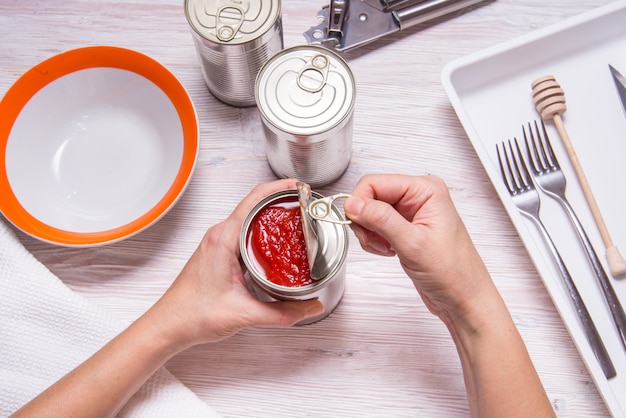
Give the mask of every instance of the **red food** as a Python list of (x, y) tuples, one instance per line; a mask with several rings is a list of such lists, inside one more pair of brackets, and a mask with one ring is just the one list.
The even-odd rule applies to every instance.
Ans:
[(312, 283), (309, 267), (300, 210), (297, 201), (295, 205), (278, 205), (268, 206), (260, 211), (255, 218), (252, 225), (250, 243), (255, 256), (260, 265), (265, 271), (266, 278), (276, 284), (289, 287), (300, 287)]

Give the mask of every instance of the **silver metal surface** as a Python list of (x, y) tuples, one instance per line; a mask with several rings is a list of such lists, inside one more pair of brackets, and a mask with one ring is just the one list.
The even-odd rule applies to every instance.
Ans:
[(347, 220), (343, 217), (337, 218), (333, 210), (334, 201), (341, 198), (347, 198), (351, 195), (343, 193), (338, 194), (320, 199), (313, 200), (308, 204), (307, 211), (310, 217), (318, 221), (347, 225), (351, 223), (351, 221)]
[(317, 16), (320, 23), (306, 31), (304, 35), (308, 44), (318, 44), (339, 51), (345, 51), (373, 41), (384, 36), (437, 18), (468, 7), (486, 0), (381, 0), (335, 1), (331, 0), (329, 5), (324, 7), (319, 11)]
[(574, 210), (565, 195), (566, 185), (566, 179), (560, 167), (549, 140), (545, 125), (541, 122), (541, 130), (535, 120), (534, 127), (529, 123), (527, 128), (523, 128), (528, 159), (536, 184), (547, 194), (558, 201), (563, 207), (574, 227), (580, 239), (606, 301), (623, 346), (626, 350), (626, 316), (619, 299), (595, 251), (587, 234)]
[(319, 187), (331, 183), (340, 177), (349, 165), (352, 149), (353, 116), (356, 91), (355, 81), (348, 64), (335, 53), (323, 47), (305, 45), (285, 49), (270, 59), (259, 72), (256, 84), (256, 98), (266, 140), (266, 153), (269, 165), (277, 176), (283, 178), (296, 178), (315, 187)]
[(612, 74), (621, 102), (625, 112), (626, 112), (626, 78), (616, 69), (613, 66), (609, 65), (610, 70)]
[(606, 378), (610, 379), (616, 376), (616, 370), (585, 304), (566, 266), (546, 228), (539, 217), (540, 201), (539, 195), (534, 185), (533, 180), (524, 160), (517, 140), (508, 141), (508, 150), (504, 141), (501, 148), (496, 146), (502, 177), (515, 205), (521, 213), (533, 221), (541, 233), (543, 238), (548, 246), (562, 278), (590, 346)]
[(254, 2), (242, 2), (234, 0), (185, 0), (185, 12), (192, 31), (195, 46), (201, 65), (203, 77), (211, 93), (221, 101), (234, 106), (255, 106), (254, 88), (256, 76), (263, 64), (283, 48), (283, 39), (280, 0), (273, 0)]
[[(246, 268), (246, 279), (256, 297), (263, 301), (288, 300), (302, 300), (317, 298), (324, 304), (325, 310), (322, 314), (297, 324), (303, 325), (319, 321), (331, 313), (341, 300), (345, 288), (346, 260), (349, 242), (347, 228), (343, 225), (325, 222), (314, 222), (314, 226), (318, 239), (319, 247), (314, 265), (320, 269), (314, 273), (321, 278), (308, 285), (299, 287), (287, 287), (278, 285), (268, 280), (261, 269), (250, 255), (249, 241), (250, 237), (249, 230), (257, 214), (264, 208), (273, 204), (290, 199), (297, 204), (298, 200), (298, 189), (290, 189), (274, 193), (261, 200), (248, 214), (244, 221), (240, 234), (240, 249), (242, 260)], [(338, 219), (344, 218), (342, 214), (334, 205), (332, 209)], [(320, 199), (325, 197), (312, 190), (311, 195), (312, 199)]]
[(318, 281), (321, 277), (317, 277), (317, 269), (314, 268), (314, 264), (316, 260), (319, 246), (317, 234), (312, 224), (312, 220), (307, 209), (311, 200), (311, 186), (303, 182), (298, 182), (296, 185), (298, 192), (298, 197), (301, 216), (304, 235), (307, 253), (309, 267), (311, 274), (311, 278)]

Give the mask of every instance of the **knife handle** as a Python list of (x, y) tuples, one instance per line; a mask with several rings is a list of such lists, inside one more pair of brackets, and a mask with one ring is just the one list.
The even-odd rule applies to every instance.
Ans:
[[(421, 0), (416, 4), (397, 10), (392, 11), (393, 16), (399, 25), (401, 31), (402, 30), (456, 11), (480, 2), (485, 0), (431, 0), (425, 1)], [(401, 1), (388, 1), (390, 7), (395, 3), (399, 4), (405, 2)]]

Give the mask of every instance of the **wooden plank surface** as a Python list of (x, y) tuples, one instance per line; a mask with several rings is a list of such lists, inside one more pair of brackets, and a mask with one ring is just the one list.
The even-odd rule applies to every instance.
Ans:
[[(519, 328), (559, 417), (608, 416), (603, 402), (480, 163), (441, 86), (440, 71), (447, 62), (605, 4), (609, 0), (500, 0), (398, 33), (344, 55), (354, 73), (357, 85), (352, 161), (346, 173), (335, 183), (319, 190), (323, 194), (349, 192), (364, 173), (435, 174), (445, 179), (461, 214)], [(394, 258), (383, 259), (364, 253), (351, 234), (345, 296), (334, 314), (314, 325), (289, 330), (252, 329), (220, 343), (195, 347), (173, 358), (167, 366), (170, 371), (224, 416), (410, 416), (461, 417), (469, 414), (458, 355), (444, 326), (429, 313)], [(90, 1), (86, 0), (40, 1), (0, 0), (0, 95), (29, 67), (55, 54), (80, 46), (105, 44), (126, 47), (148, 54), (170, 69), (190, 92), (200, 118), (201, 148), (194, 177), (179, 203), (157, 224), (133, 238), (100, 248), (70, 249), (48, 245), (17, 232), (25, 246), (72, 289), (130, 323), (162, 294), (186, 261), (207, 228), (223, 219), (256, 183), (275, 179), (265, 160), (264, 143), (257, 108), (234, 108), (217, 101), (205, 87), (181, 0)], [(304, 44), (303, 32), (316, 23), (315, 16), (324, 1), (287, 0), (282, 3), (285, 46)]]

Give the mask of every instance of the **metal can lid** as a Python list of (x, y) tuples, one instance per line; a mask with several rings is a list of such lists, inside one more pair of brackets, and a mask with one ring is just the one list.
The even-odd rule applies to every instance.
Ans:
[(297, 135), (312, 135), (325, 132), (337, 126), (353, 112), (356, 89), (353, 75), (347, 63), (337, 54), (323, 47), (307, 45), (288, 48), (273, 56), (261, 69), (257, 78), (255, 89), (257, 105), (264, 118), (271, 124), (282, 131)]
[(197, 33), (206, 39), (216, 43), (225, 44), (242, 44), (255, 39), (267, 32), (275, 23), (280, 16), (281, 10), (280, 0), (270, 0), (266, 1), (254, 0), (185, 0), (185, 12), (190, 25)]
[[(342, 224), (327, 222), (317, 222), (315, 228), (319, 241), (319, 249), (316, 260), (323, 264), (320, 268), (320, 279), (311, 284), (300, 287), (285, 287), (273, 283), (264, 277), (258, 264), (250, 254), (251, 250), (249, 249), (250, 233), (254, 220), (263, 209), (270, 205), (285, 201), (291, 201), (294, 205), (298, 205), (298, 193), (296, 189), (288, 189), (273, 193), (260, 201), (248, 214), (242, 226), (240, 233), (240, 250), (244, 263), (255, 278), (262, 283), (264, 288), (271, 289), (278, 291), (284, 296), (303, 295), (314, 291), (325, 285), (332, 279), (345, 263), (349, 244), (347, 227)], [(337, 207), (333, 205), (331, 209), (337, 219), (344, 219), (343, 215)], [(312, 191), (312, 197), (316, 199), (324, 198), (320, 193)]]

